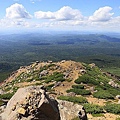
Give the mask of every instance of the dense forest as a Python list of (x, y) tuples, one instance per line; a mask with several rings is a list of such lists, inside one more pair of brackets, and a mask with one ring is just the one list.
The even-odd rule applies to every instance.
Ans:
[(114, 74), (119, 75), (120, 67), (120, 40), (119, 35), (112, 35), (92, 34), (77, 34), (73, 33), (69, 34), (65, 33), (58, 34), (32, 33), (26, 33), (24, 34), (16, 34), (4, 35), (0, 35), (0, 81), (4, 80), (11, 72), (19, 68), (20, 66), (27, 65), (31, 64), (31, 62), (38, 61), (49, 61), (47, 60), (57, 61), (65, 59), (68, 60), (72, 60), (89, 63), (94, 63), (101, 68)]

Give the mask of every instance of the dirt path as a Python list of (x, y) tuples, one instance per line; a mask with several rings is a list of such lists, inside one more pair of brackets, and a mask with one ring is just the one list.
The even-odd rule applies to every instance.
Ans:
[(89, 103), (94, 104), (101, 105), (99, 106), (104, 106), (106, 102), (106, 100), (102, 99), (94, 98), (91, 96), (85, 98), (87, 99)]
[(94, 117), (90, 114), (87, 114), (88, 120), (117, 120), (115, 119), (120, 118), (120, 115), (111, 114), (109, 113), (105, 113), (103, 117)]

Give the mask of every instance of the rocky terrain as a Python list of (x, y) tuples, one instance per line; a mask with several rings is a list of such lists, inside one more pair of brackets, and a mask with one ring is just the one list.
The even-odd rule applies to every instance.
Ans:
[[(84, 119), (93, 120), (120, 120), (120, 77), (104, 72), (100, 69), (93, 63), (88, 65), (88, 64), (73, 61), (69, 60), (70, 61), (63, 60), (59, 62), (54, 62), (50, 61), (46, 62), (41, 62), (37, 61), (29, 66), (21, 66), (18, 70), (13, 72), (1, 85), (0, 90), (0, 102), (1, 120), (19, 120), (17, 119), (26, 120), (79, 120), (80, 118)], [(87, 116), (86, 114), (87, 111)]]

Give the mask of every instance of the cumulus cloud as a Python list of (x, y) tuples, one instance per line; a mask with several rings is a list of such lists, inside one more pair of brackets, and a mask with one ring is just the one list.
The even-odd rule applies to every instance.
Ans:
[(27, 18), (28, 19), (32, 17), (26, 10), (23, 5), (16, 3), (10, 6), (11, 7), (6, 8), (6, 17), (12, 19), (16, 19)]
[(43, 0), (30, 0), (30, 2), (34, 4), (35, 2), (39, 2)]
[[(111, 30), (116, 31), (120, 29), (119, 20), (120, 22), (120, 16), (114, 17), (113, 15), (112, 8), (108, 6), (102, 7), (95, 11), (92, 16), (83, 16), (80, 11), (81, 10), (70, 8), (72, 7), (66, 6), (63, 7), (57, 11), (54, 12), (50, 11), (44, 12), (46, 11), (38, 11), (34, 13), (34, 16), (35, 18), (30, 20), (21, 18), (31, 18), (32, 16), (26, 10), (23, 5), (16, 3), (6, 9), (6, 16), (5, 18), (0, 20), (0, 24), (1, 28), (4, 27), (13, 27), (18, 28), (16, 27), (27, 28), (42, 28), (58, 29), (67, 29), (71, 30), (75, 29), (82, 30)], [(40, 0), (30, 0), (32, 3), (32, 1), (35, 2)], [(39, 20), (34, 19), (36, 18), (39, 19)], [(42, 20), (45, 19), (47, 20)]]
[(55, 19), (54, 13), (50, 12), (51, 11), (46, 12), (38, 11), (39, 12), (35, 12), (35, 14), (34, 14), (36, 18), (41, 19)]
[(104, 6), (106, 7), (102, 7), (95, 11), (92, 17), (91, 15), (89, 18), (89, 20), (97, 22), (95, 21), (99, 22), (102, 22), (109, 21), (112, 17), (114, 13), (111, 13), (112, 8), (108, 6)]
[(50, 19), (63, 21), (66, 20), (79, 20), (77, 19), (82, 20), (83, 18), (83, 17), (80, 11), (76, 9), (72, 9), (72, 8), (68, 6), (65, 6), (63, 7), (59, 10), (55, 12), (53, 12), (47, 11), (49, 12), (38, 11), (34, 13), (35, 17), (39, 19)]
[(16, 28), (21, 27), (30, 27), (33, 25), (31, 23), (26, 21), (22, 19), (9, 19), (3, 18), (5, 19), (1, 19), (0, 22), (0, 26), (5, 28), (14, 27)]

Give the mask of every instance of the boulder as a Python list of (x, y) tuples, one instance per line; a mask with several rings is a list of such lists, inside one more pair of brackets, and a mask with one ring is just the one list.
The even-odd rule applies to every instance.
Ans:
[(42, 76), (46, 76), (48, 73), (48, 71), (47, 70), (42, 70), (44, 71), (40, 72), (40, 79)]
[(116, 84), (112, 79), (108, 84), (115, 88), (120, 88), (120, 86), (117, 82)]
[(0, 120), (60, 120), (60, 116), (59, 112), (58, 105), (57, 101), (48, 97), (43, 89), (40, 89), (43, 87), (37, 86), (28, 86), (30, 87), (22, 88), (18, 89), (18, 90), (15, 94), (9, 101), (5, 110), (0, 116), (1, 119)]
[(118, 95), (117, 94), (116, 99), (120, 99), (120, 95)]
[(76, 94), (73, 92), (69, 92), (69, 94), (68, 92), (66, 96), (69, 96), (74, 97)]
[(0, 90), (0, 95), (3, 94), (4, 94), (4, 92), (1, 88)]
[[(25, 115), (26, 111), (24, 108), (20, 107), (19, 109), (18, 107), (17, 113), (23, 115)], [(13, 110), (13, 109), (12, 108), (12, 110)]]
[(61, 100), (57, 100), (59, 104), (59, 106), (60, 116), (61, 120), (69, 120), (73, 119), (77, 117), (81, 120), (88, 120), (87, 117), (86, 111), (85, 110), (83, 106), (81, 105), (75, 104), (71, 102)]
[(70, 120), (76, 117), (79, 117), (80, 120), (87, 120), (87, 116), (85, 111), (82, 105), (74, 104), (74, 103), (61, 100), (57, 100), (57, 102), (55, 99), (51, 98), (47, 95), (43, 86), (30, 86), (28, 87), (22, 88), (18, 89), (18, 90), (14, 95), (8, 102), (6, 107), (3, 113), (0, 114), (0, 120)]
[(61, 84), (60, 80), (59, 82), (56, 82), (52, 88), (52, 89), (57, 87), (61, 85)]
[(120, 98), (118, 101), (118, 104), (120, 104)]

